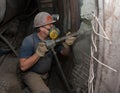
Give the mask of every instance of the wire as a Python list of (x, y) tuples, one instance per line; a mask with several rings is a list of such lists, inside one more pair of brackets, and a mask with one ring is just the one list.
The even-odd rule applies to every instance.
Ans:
[[(88, 93), (93, 93), (93, 87), (94, 73), (94, 67), (93, 60), (94, 60), (100, 64), (111, 70), (115, 72), (117, 72), (117, 70), (103, 63), (96, 58), (94, 56), (94, 51), (97, 52), (97, 46), (95, 42), (96, 40), (95, 41), (93, 36), (94, 34), (96, 38), (96, 35), (105, 39), (111, 42), (108, 42), (111, 44), (112, 43), (110, 39), (107, 35), (102, 26), (97, 17), (94, 13), (91, 13), (91, 14), (94, 18), (94, 20), (92, 21), (91, 22), (91, 23), (93, 29), (93, 33), (91, 34), (91, 38), (93, 46), (92, 44), (91, 47), (91, 51), (90, 64), (89, 74), (88, 85)], [(101, 29), (104, 35), (102, 35), (98, 33), (97, 32), (94, 27), (94, 26), (93, 21), (95, 21), (97, 22)]]
[(110, 41), (110, 40), (103, 28), (103, 27), (96, 16), (95, 15), (94, 13), (91, 13), (96, 20), (100, 27), (105, 36), (103, 36), (99, 34), (96, 34), (100, 36), (101, 36)]

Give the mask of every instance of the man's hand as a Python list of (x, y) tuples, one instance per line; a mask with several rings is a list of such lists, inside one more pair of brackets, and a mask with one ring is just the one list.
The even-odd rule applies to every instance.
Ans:
[(64, 47), (67, 48), (74, 43), (74, 42), (76, 38), (77, 37), (70, 36), (69, 37), (70, 33), (69, 31), (66, 35), (67, 36), (69, 36), (65, 41), (63, 44)]
[(37, 54), (41, 57), (43, 57), (48, 50), (44, 42), (40, 42), (40, 44), (39, 42), (36, 50), (36, 54)]

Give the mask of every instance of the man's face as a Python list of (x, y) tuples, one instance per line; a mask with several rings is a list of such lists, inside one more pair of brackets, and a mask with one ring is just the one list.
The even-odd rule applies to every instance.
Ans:
[(52, 26), (53, 28), (53, 24), (49, 24), (47, 25), (46, 25), (42, 27), (40, 27), (40, 33), (43, 38), (47, 38), (49, 36), (49, 32), (51, 28)]

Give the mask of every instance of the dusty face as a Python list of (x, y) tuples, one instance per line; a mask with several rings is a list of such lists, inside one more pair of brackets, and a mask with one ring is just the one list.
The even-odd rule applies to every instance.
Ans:
[(42, 27), (38, 28), (40, 29), (40, 32), (38, 34), (40, 38), (40, 39), (45, 40), (49, 35), (50, 28), (54, 25), (53, 24), (50, 24), (46, 25)]

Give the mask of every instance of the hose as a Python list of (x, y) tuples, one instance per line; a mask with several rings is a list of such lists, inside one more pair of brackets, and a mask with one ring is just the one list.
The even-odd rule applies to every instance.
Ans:
[(57, 56), (55, 51), (54, 48), (51, 48), (52, 51), (54, 56), (59, 70), (63, 79), (67, 89), (68, 93), (72, 93), (72, 91), (68, 82), (65, 76), (61, 66)]

